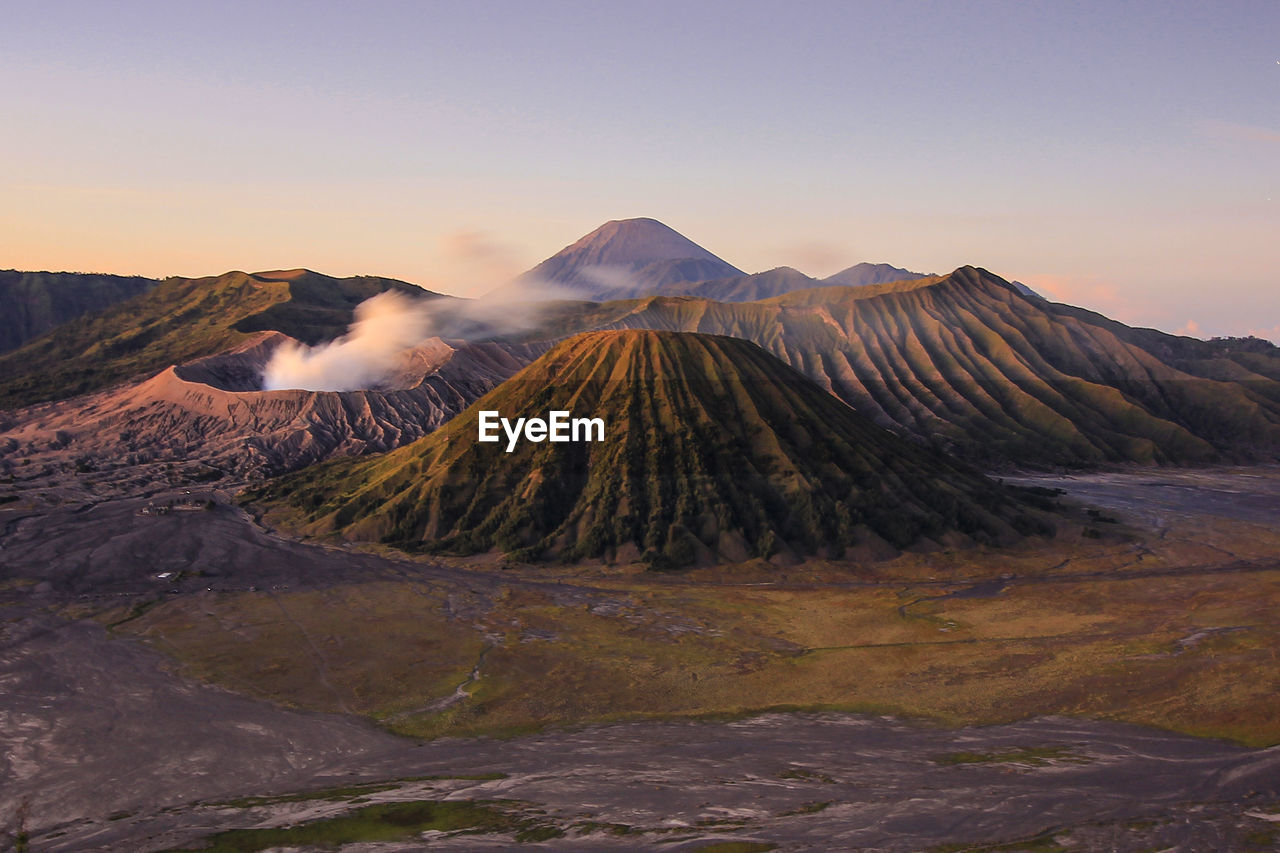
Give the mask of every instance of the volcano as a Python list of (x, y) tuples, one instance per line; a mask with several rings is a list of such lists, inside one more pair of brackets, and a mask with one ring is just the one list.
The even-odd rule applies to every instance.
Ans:
[[(100, 392), (10, 412), (0, 417), (0, 473), (41, 471), (40, 482), (47, 486), (61, 479), (96, 480), (92, 488), (115, 495), (144, 494), (184, 473), (171, 471), (177, 465), (225, 484), (263, 479), (335, 456), (393, 450), (431, 431), (531, 361), (546, 346), (518, 347), (431, 338), (404, 352), (394, 370), (380, 386), (356, 391), (262, 390), (262, 369), (278, 345), (295, 340), (277, 332), (263, 332), (220, 354), (169, 367), (148, 378)], [(69, 473), (73, 466), (95, 472), (90, 479)]]
[(638, 218), (608, 222), (525, 273), (517, 283), (561, 289), (576, 297), (598, 301), (631, 297), (659, 292), (675, 284), (743, 276), (743, 272), (657, 220)]
[[(249, 499), (265, 501), (282, 521), (305, 532), (384, 542), (404, 549), (466, 554), (498, 549), (517, 559), (640, 561), (663, 567), (813, 555), (880, 554), (927, 543), (959, 544), (1011, 540), (1021, 531), (1046, 531), (1046, 522), (1019, 504), (1004, 488), (937, 452), (911, 443), (874, 424), (808, 379), (748, 341), (712, 335), (631, 330), (587, 333), (563, 341), (437, 431), (388, 455), (315, 466), (266, 485)], [(557, 442), (478, 442), (482, 412), (497, 412), (508, 419), (543, 417), (555, 410), (604, 421), (603, 441)]]

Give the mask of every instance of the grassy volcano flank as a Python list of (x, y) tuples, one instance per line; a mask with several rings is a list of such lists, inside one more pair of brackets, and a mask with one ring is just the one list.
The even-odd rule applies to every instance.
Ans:
[[(330, 533), (417, 550), (463, 554), (499, 549), (517, 558), (641, 560), (659, 568), (797, 555), (887, 554), (928, 540), (950, 544), (1006, 541), (1021, 533), (1048, 532), (1050, 525), (1015, 501), (1008, 491), (938, 452), (907, 442), (864, 418), (800, 374), (749, 342), (722, 336), (631, 330), (587, 333), (562, 342), (435, 433), (385, 456), (320, 465), (272, 482), (249, 497), (282, 509), (285, 521), (315, 535)], [(551, 409), (605, 420), (605, 441), (590, 443), (521, 442), (508, 454), (505, 443), (478, 443), (479, 413), (496, 409), (504, 418), (545, 417)]]

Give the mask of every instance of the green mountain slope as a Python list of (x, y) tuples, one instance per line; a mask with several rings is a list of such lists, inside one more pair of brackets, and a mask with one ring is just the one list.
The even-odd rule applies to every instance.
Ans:
[[(999, 540), (1047, 527), (998, 485), (944, 456), (879, 428), (750, 342), (718, 336), (629, 331), (584, 334), (562, 342), (437, 431), (388, 455), (316, 466), (266, 485), (250, 499), (265, 501), (291, 523), (313, 534), (330, 533), (407, 548), (467, 554), (497, 548), (523, 558), (640, 558), (661, 567), (789, 554), (839, 554), (850, 548), (906, 547), (925, 538), (952, 543)], [(504, 418), (544, 417), (554, 409), (604, 419), (604, 441), (559, 443), (522, 441), (509, 453), (505, 442), (479, 443), (480, 411), (497, 410)]]
[(640, 328), (725, 334), (753, 341), (822, 385), (865, 415), (983, 465), (1076, 466), (1103, 463), (1204, 463), (1227, 460), (1273, 459), (1280, 455), (1280, 360), (1263, 341), (1252, 345), (1197, 342), (1148, 330), (1134, 329), (1085, 311), (1026, 296), (986, 270), (964, 267), (947, 276), (854, 288), (826, 287), (794, 292), (761, 302), (730, 304), (691, 298), (658, 297), (592, 305), (561, 305), (538, 334), (554, 338), (590, 329)]
[(96, 313), (81, 316), (0, 357), (0, 410), (86, 393), (138, 375), (157, 372), (171, 365), (219, 352), (244, 341), (253, 331), (276, 330), (309, 343), (333, 338), (345, 332), (357, 304), (378, 293), (393, 289), (415, 296), (434, 295), (406, 282), (374, 277), (333, 278), (305, 270), (249, 274), (238, 271), (201, 279), (169, 278), (145, 293)]
[(60, 272), (23, 272), (12, 270), (0, 270), (0, 304), (5, 308), (0, 314), (0, 352), (9, 351), (65, 322), (87, 313), (98, 311), (131, 298), (156, 286), (157, 280), (142, 277)]

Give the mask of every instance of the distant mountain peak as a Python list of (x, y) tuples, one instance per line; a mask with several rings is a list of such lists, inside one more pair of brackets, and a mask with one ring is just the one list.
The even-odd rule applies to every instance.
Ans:
[(656, 261), (695, 258), (724, 262), (718, 257), (660, 221), (650, 218), (634, 218), (619, 220), (611, 220), (578, 240), (565, 250), (584, 249), (592, 251), (596, 260), (603, 263), (634, 264), (646, 265)]
[(887, 264), (862, 262), (834, 274), (822, 280), (823, 285), (862, 286), (887, 283), (894, 281), (924, 278), (933, 274), (914, 272)]
[(643, 217), (609, 221), (541, 263), (520, 277), (520, 282), (571, 289), (585, 298), (597, 300), (645, 295), (675, 282), (696, 281), (742, 275), (742, 271), (655, 219)]

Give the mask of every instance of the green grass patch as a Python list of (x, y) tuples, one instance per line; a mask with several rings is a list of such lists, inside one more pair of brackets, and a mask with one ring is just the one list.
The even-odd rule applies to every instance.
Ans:
[(161, 599), (151, 599), (134, 603), (122, 617), (107, 623), (105, 627), (110, 630), (133, 620), (137, 619), (161, 602)]
[(408, 840), (428, 831), (463, 833), (494, 833), (511, 834), (519, 841), (540, 841), (562, 836), (563, 832), (558, 827), (515, 814), (499, 804), (491, 802), (456, 802), (413, 801), (367, 806), (340, 816), (311, 821), (291, 827), (229, 830), (212, 835), (202, 847), (174, 849), (166, 853), (253, 853), (275, 847), (294, 846), (338, 847), (345, 844)]
[(1280, 841), (1280, 829), (1269, 827), (1250, 832), (1245, 836), (1244, 841), (1248, 846), (1246, 850), (1251, 851), (1274, 851)]
[(574, 824), (572, 828), (576, 835), (588, 835), (598, 833), (603, 833), (616, 836), (629, 836), (644, 835), (644, 830), (625, 824), (609, 823), (590, 821), (583, 821)]

